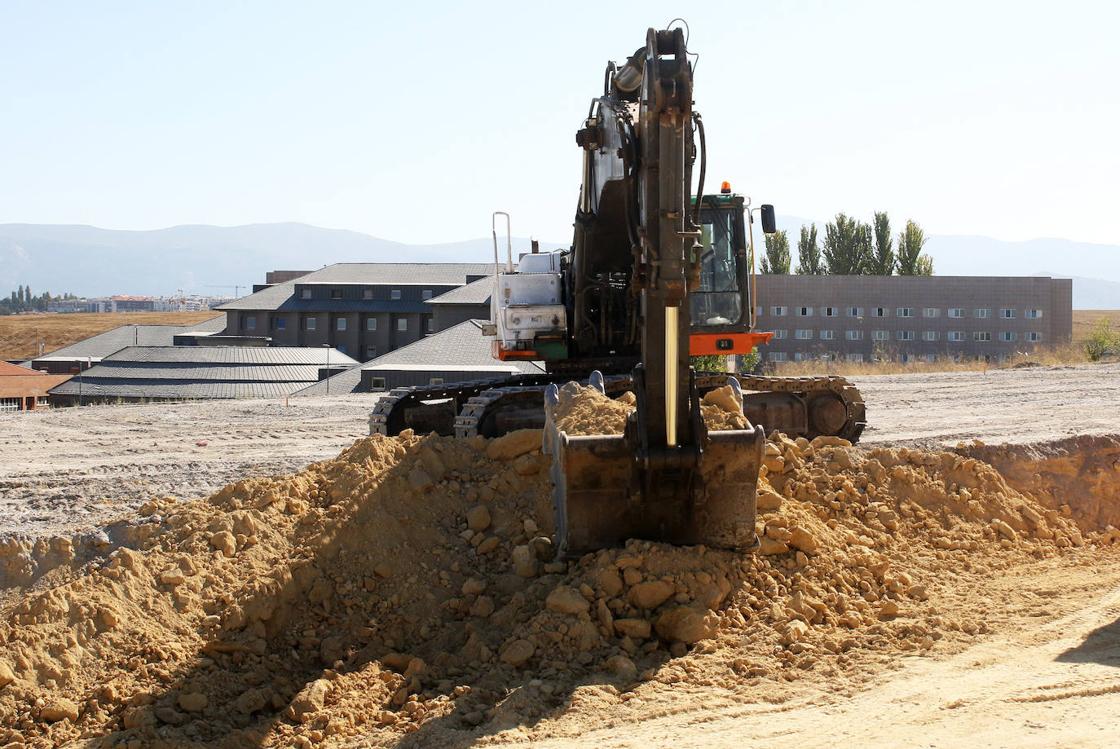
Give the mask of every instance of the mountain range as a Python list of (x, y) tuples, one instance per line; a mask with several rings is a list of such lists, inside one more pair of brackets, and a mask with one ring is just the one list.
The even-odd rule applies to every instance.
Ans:
[[(226, 227), (191, 225), (146, 231), (112, 230), (72, 225), (0, 224), (0, 294), (28, 283), (35, 294), (45, 290), (83, 295), (195, 293), (216, 296), (245, 292), (253, 283), (263, 282), (265, 271), (277, 269), (313, 270), (334, 262), (377, 261), (487, 261), (493, 258), (492, 239), (484, 238), (444, 244), (421, 245), (395, 242), (352, 231), (328, 229), (297, 223), (280, 223)], [(980, 236), (931, 236), (926, 247), (938, 275), (1047, 275), (1073, 278), (1075, 309), (1120, 309), (1120, 245), (1093, 244), (1060, 239), (1038, 239), (1016, 243)], [(790, 231), (791, 244), (795, 245), (800, 219), (779, 217), (779, 226)], [(527, 248), (529, 239), (514, 238), (515, 250)], [(541, 243), (545, 249), (567, 246), (568, 241)]]

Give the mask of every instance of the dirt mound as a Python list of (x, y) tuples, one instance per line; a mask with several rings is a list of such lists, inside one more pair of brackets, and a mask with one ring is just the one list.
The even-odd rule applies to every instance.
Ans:
[[(633, 393), (627, 392), (615, 400), (595, 389), (570, 381), (560, 388), (556, 414), (556, 423), (561, 430), (571, 435), (622, 434), (628, 417), (634, 409), (636, 400)], [(742, 403), (736, 399), (730, 386), (723, 386), (704, 395), (701, 401), (701, 412), (708, 430), (728, 430), (749, 428), (749, 423), (743, 413)]]
[(790, 440), (777, 435), (768, 443), (759, 495), (761, 549), (754, 555), (637, 541), (571, 561), (554, 560), (546, 457), (540, 455), (541, 432), (527, 429), (495, 440), (404, 436), (360, 440), (338, 457), (288, 477), (242, 481), (199, 503), (151, 502), (141, 510), (152, 530), (48, 590), (12, 591), (0, 625), (0, 740), (45, 746), (104, 736), (103, 745), (174, 746), (301, 746), (344, 743), (360, 735), (370, 744), (437, 745), (534, 721), (558, 709), (578, 709), (589, 701), (619, 705), (642, 683), (688, 687), (786, 681), (853, 668), (855, 652), (928, 650), (949, 634), (984, 631), (984, 612), (942, 610), (935, 593), (961, 575), (989, 575), (1026, 558), (1052, 555), (1085, 541), (1074, 522), (1011, 488), (989, 464), (958, 454), (899, 449), (859, 450), (838, 439)]

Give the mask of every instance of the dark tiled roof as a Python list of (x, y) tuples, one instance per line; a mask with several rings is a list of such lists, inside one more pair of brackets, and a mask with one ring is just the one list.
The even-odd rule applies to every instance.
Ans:
[(290, 347), (207, 347), (142, 346), (126, 348), (106, 358), (99, 364), (51, 391), (55, 395), (101, 397), (183, 399), (268, 397), (288, 394), (316, 382), (320, 368), (329, 362), (331, 366), (354, 366), (356, 361), (334, 349)]
[(152, 325), (124, 325), (45, 354), (37, 358), (103, 358), (128, 346), (152, 346), (171, 345), (175, 335), (190, 332), (220, 332), (225, 329), (226, 319), (224, 314), (218, 314), (214, 318), (188, 326)]
[(320, 347), (265, 347), (199, 346), (130, 346), (106, 358), (103, 363), (137, 362), (148, 363), (194, 364), (275, 365), (325, 365), (329, 362), (332, 366), (357, 364), (357, 361), (337, 350)]
[(452, 304), (475, 305), (485, 304), (489, 302), (494, 286), (494, 278), (490, 276), (460, 287), (428, 300), (427, 304)]
[(307, 283), (318, 284), (329, 283), (348, 284), (419, 285), (456, 285), (465, 284), (468, 276), (488, 275), (493, 273), (494, 267), (492, 263), (336, 263), (292, 281), (279, 284), (221, 306), (220, 310), (277, 310), (293, 295), (295, 285)]
[[(329, 379), (329, 394), (357, 392), (362, 370), (430, 370), (434, 372), (466, 371), (489, 372), (500, 376), (503, 371), (511, 373), (541, 373), (542, 367), (532, 362), (500, 362), (491, 356), (492, 337), (484, 337), (481, 332), (482, 320), (468, 320), (444, 331), (426, 337), (375, 359), (362, 366), (345, 371)], [(326, 395), (328, 388), (324, 380), (295, 393), (296, 397)]]

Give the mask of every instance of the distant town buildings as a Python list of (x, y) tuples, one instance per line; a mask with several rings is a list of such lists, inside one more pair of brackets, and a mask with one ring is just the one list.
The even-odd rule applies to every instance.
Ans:
[(180, 295), (167, 297), (161, 296), (131, 295), (115, 295), (107, 297), (51, 300), (48, 304), (47, 311), (54, 313), (74, 313), (83, 312), (106, 313), (140, 312), (205, 311), (219, 306), (231, 300), (229, 296)]

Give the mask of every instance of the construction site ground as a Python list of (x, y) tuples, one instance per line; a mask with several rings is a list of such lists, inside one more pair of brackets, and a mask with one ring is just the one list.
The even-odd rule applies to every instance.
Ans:
[[(733, 747), (746, 743), (833, 746), (869, 742), (894, 746), (1115, 747), (1115, 710), (1120, 701), (1120, 545), (1094, 542), (1070, 546), (1045, 540), (1071, 533), (1069, 519), (1057, 519), (1028, 553), (1012, 553), (1002, 540), (990, 560), (979, 534), (993, 531), (976, 525), (971, 550), (950, 556), (962, 569), (941, 568), (940, 579), (922, 580), (930, 593), (901, 595), (903, 613), (885, 612), (882, 632), (823, 666), (785, 655), (785, 669), (772, 670), (756, 647), (734, 663), (735, 680), (702, 664), (728, 661), (731, 633), (721, 631), (719, 649), (700, 650), (627, 687), (580, 686), (555, 699), (548, 672), (511, 686), (519, 696), (476, 717), (438, 717), (441, 703), (419, 701), (411, 722), (391, 716), (336, 734), (298, 723), (252, 745), (437, 746), (520, 744), (549, 747)], [(33, 540), (84, 531), (153, 513), (152, 498), (198, 499), (251, 476), (275, 477), (333, 457), (367, 433), (367, 416), (376, 394), (345, 397), (93, 407), (0, 416), (0, 535)], [(859, 380), (871, 424), (862, 441), (867, 448), (954, 449), (994, 465), (1015, 489), (1032, 486), (1031, 461), (1076, 453), (1081, 446), (1101, 459), (1079, 461), (1068, 483), (1047, 486), (1051, 499), (1105, 525), (1120, 517), (1120, 447), (1106, 435), (1120, 435), (1120, 364), (870, 377)], [(0, 724), (28, 737), (28, 745), (98, 746), (44, 718), (42, 731)], [(909, 606), (922, 613), (914, 628), (899, 627)], [(788, 632), (772, 645), (775, 653), (791, 646)], [(10, 592), (1, 599), (6, 617), (15, 603)], [(181, 725), (183, 707), (161, 730)], [(49, 703), (31, 708), (30, 716), (47, 715)], [(525, 707), (543, 688), (550, 698)], [(906, 455), (876, 459), (906, 464)], [(48, 576), (30, 586), (42, 590)], [(938, 642), (919, 636), (928, 629)]]

